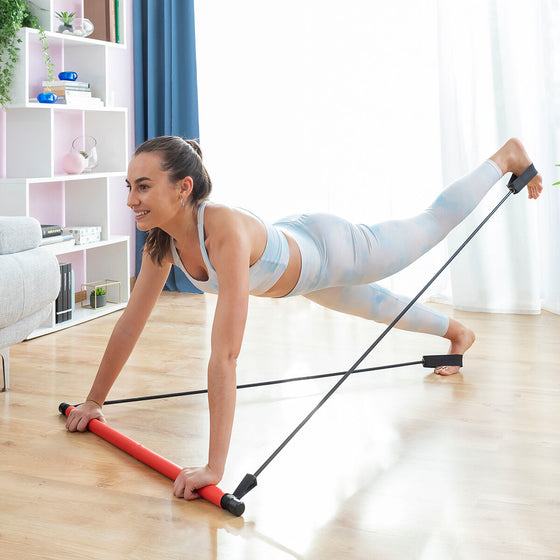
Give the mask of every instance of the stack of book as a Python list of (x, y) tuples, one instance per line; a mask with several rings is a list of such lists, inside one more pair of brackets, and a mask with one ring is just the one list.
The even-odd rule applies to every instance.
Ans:
[(56, 104), (72, 105), (89, 108), (91, 107), (95, 108), (104, 106), (103, 102), (100, 98), (92, 97), (90, 84), (86, 82), (65, 80), (51, 81), (53, 82), (43, 81), (42, 84), (44, 93), (53, 93), (57, 95), (57, 99)]
[(62, 227), (57, 225), (41, 225), (42, 235), (43, 238), (40, 244), (41, 247), (46, 247), (55, 251), (72, 247), (75, 245), (75, 240), (73, 234), (64, 233)]
[(55, 303), (55, 323), (58, 324), (72, 319), (74, 304), (74, 291), (73, 287), (74, 281), (72, 267), (71, 263), (60, 263), (61, 284), (60, 291)]

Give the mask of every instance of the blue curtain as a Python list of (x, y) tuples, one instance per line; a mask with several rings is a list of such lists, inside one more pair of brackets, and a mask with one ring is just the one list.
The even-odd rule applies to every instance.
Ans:
[[(135, 141), (137, 147), (146, 140), (160, 135), (175, 135), (198, 140), (199, 134), (195, 39), (194, 0), (134, 0), (133, 9), (135, 113)], [(173, 265), (165, 287), (170, 290), (200, 293), (179, 269)], [(136, 274), (138, 275), (141, 265), (142, 251), (146, 237), (144, 232), (136, 231)]]

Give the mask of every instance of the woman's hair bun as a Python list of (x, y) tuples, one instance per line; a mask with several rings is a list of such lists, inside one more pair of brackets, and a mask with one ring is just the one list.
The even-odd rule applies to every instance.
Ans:
[(202, 151), (200, 146), (195, 140), (189, 139), (184, 139), (184, 140), (187, 144), (191, 146), (198, 156), (202, 159)]

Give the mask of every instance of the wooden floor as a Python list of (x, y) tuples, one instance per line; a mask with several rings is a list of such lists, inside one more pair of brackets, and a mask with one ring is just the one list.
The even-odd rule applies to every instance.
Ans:
[[(418, 366), (352, 376), (259, 477), (259, 486), (245, 497), (247, 509), (243, 518), (236, 518), (201, 500), (189, 503), (172, 497), (172, 482), (92, 434), (68, 434), (57, 410), (59, 402), (79, 403), (87, 393), (110, 332), (120, 313), (14, 346), (11, 350), (11, 391), (0, 395), (0, 557), (8, 559), (225, 559), (229, 560), (320, 559), (472, 559), (560, 559), (560, 317), (554, 315), (524, 316), (454, 313), (477, 331), (478, 341), (468, 354), (462, 374), (444, 379)], [(382, 330), (381, 326), (327, 311), (299, 297), (280, 301), (252, 299), (243, 352), (238, 365), (238, 383), (348, 369)], [(204, 388), (214, 296), (163, 294), (142, 339), (109, 397), (115, 398)], [(236, 420), (227, 472), (221, 487), (232, 492), (246, 472), (254, 472), (335, 382), (331, 379), (239, 391)], [(207, 407), (205, 395), (105, 407), (109, 424), (178, 464), (193, 466), (205, 462), (207, 446)], [(448, 350), (444, 339), (394, 330), (366, 362), (368, 366), (410, 361)]]

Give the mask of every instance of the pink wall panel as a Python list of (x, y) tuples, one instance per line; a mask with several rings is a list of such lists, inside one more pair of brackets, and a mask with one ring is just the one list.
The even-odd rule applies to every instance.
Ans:
[(42, 224), (49, 224), (64, 225), (64, 185), (61, 181), (57, 183), (35, 183), (30, 185), (30, 215), (35, 218)]
[[(29, 98), (35, 99), (38, 94), (42, 92), (42, 81), (47, 80), (47, 70), (41, 46), (37, 36), (34, 36), (30, 42), (29, 92), (28, 93)], [(49, 50), (52, 61), (55, 65), (54, 72), (55, 79), (58, 79), (58, 72), (62, 70), (63, 55), (61, 45), (56, 45), (51, 41), (49, 46)]]
[(81, 290), (81, 284), (85, 282), (85, 260), (86, 256), (84, 251), (78, 250), (80, 251), (65, 254), (57, 256), (59, 263), (71, 263), (75, 281), (74, 284), (76, 293)]
[(111, 210), (110, 217), (110, 229), (113, 234), (124, 235), (128, 235), (131, 239), (131, 260), (134, 256), (134, 245), (133, 241), (135, 237), (136, 227), (132, 211), (128, 208), (127, 204), (128, 190), (125, 185), (125, 177), (111, 178), (109, 187), (110, 205)]
[(66, 174), (62, 168), (62, 158), (71, 151), (72, 143), (76, 137), (83, 135), (83, 113), (80, 111), (67, 110), (61, 109), (54, 112), (54, 169), (55, 175), (64, 175)]
[(6, 141), (5, 130), (5, 111), (0, 110), (0, 178), (5, 178), (6, 174), (6, 162), (5, 157), (6, 153), (5, 146)]

